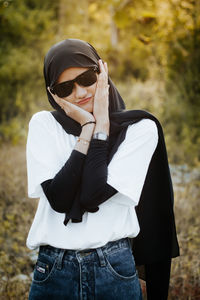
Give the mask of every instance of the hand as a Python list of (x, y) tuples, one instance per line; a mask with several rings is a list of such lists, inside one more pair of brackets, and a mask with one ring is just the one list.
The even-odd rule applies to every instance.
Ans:
[(109, 94), (108, 75), (108, 69), (107, 64), (105, 61), (103, 64), (102, 60), (99, 60), (100, 74), (99, 72), (94, 100), (93, 114), (97, 122), (109, 122), (108, 108), (109, 104)]
[(65, 111), (66, 115), (73, 119), (82, 125), (87, 122), (90, 121), (95, 121), (94, 117), (92, 114), (81, 108), (72, 103), (69, 102), (61, 98), (56, 95), (52, 94), (49, 87), (47, 89), (57, 104)]

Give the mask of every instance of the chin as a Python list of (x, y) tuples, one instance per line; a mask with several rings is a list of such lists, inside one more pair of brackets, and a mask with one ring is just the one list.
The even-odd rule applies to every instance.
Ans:
[(93, 113), (93, 102), (92, 104), (88, 104), (84, 106), (86, 107), (83, 107), (83, 109), (90, 113)]

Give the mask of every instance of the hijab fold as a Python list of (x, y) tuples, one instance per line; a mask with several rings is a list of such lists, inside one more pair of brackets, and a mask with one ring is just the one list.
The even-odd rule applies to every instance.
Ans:
[[(136, 211), (140, 227), (140, 232), (136, 238), (131, 239), (133, 254), (137, 265), (149, 264), (171, 258), (179, 255), (179, 248), (177, 239), (173, 208), (173, 190), (164, 138), (162, 127), (159, 122), (153, 115), (148, 112), (140, 110), (135, 110), (125, 111), (125, 104), (123, 100), (111, 79), (108, 76), (109, 92), (109, 110), (110, 124), (109, 147), (109, 153), (108, 164), (116, 152), (119, 146), (125, 138), (128, 126), (146, 118), (153, 120), (157, 124), (159, 138), (157, 147), (152, 157), (148, 170), (138, 206), (136, 207)], [(91, 67), (98, 66), (98, 61), (100, 57), (92, 45), (84, 41), (76, 39), (66, 39), (54, 45), (45, 56), (44, 65), (44, 75), (46, 87), (53, 85), (64, 70), (70, 67)], [(68, 134), (79, 136), (81, 132), (81, 125), (66, 115), (47, 90), (47, 94), (49, 102), (55, 110), (52, 113), (54, 117)], [(78, 191), (71, 210), (65, 217), (65, 225), (71, 219), (75, 222), (81, 222), (83, 211), (81, 211), (78, 201), (80, 191)]]

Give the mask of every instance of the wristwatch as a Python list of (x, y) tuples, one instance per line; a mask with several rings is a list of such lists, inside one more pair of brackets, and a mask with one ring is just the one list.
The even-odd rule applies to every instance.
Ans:
[(108, 141), (108, 135), (106, 133), (102, 132), (98, 132), (93, 134), (93, 139), (101, 140), (106, 141)]

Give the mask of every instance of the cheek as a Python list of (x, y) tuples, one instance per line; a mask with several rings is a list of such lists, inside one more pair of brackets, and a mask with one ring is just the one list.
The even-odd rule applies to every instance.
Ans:
[(95, 95), (97, 83), (96, 83), (92, 85), (87, 88), (88, 92), (89, 93), (90, 93), (94, 96)]
[(66, 100), (68, 102), (73, 103), (73, 101), (72, 97), (66, 97), (62, 99)]

